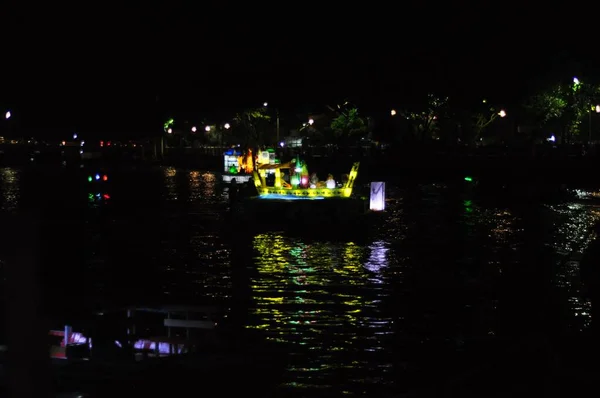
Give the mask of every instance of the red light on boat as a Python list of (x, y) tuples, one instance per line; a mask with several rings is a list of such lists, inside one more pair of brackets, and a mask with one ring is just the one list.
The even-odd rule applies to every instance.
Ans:
[(107, 175), (103, 175), (102, 179), (104, 180), (102, 181), (107, 181), (108, 179)]
[(110, 199), (110, 195), (106, 194), (104, 194), (103, 197), (103, 199), (107, 200)]

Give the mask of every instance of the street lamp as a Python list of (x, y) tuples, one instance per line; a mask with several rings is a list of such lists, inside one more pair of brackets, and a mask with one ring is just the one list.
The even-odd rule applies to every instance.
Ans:
[(507, 113), (506, 115), (505, 109), (504, 111), (503, 109), (499, 111), (498, 114), (501, 118), (502, 118), (506, 117)]
[(263, 105), (264, 107), (268, 107), (268, 103), (266, 102), (264, 102)]
[(580, 83), (579, 79), (576, 77), (573, 78), (573, 82), (575, 85), (579, 85)]
[(395, 109), (392, 109), (390, 112), (391, 116), (395, 116), (397, 113)]
[(211, 127), (210, 126), (206, 126), (205, 129), (206, 132), (210, 132), (211, 131)]
[(5, 114), (5, 119), (7, 119), (7, 120), (11, 118), (11, 112), (9, 111), (8, 110)]
[(191, 129), (191, 130), (194, 134), (197, 130), (196, 126), (193, 126)]
[(309, 119), (308, 124), (312, 126), (314, 124), (314, 120), (313, 119)]
[(172, 128), (168, 128), (167, 131), (168, 134), (172, 134), (173, 132)]

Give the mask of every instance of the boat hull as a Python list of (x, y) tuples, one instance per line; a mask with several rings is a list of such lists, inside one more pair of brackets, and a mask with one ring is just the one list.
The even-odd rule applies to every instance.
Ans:
[(232, 214), (235, 219), (242, 221), (249, 227), (264, 229), (291, 229), (306, 230), (307, 226), (314, 233), (325, 231), (329, 234), (332, 230), (338, 233), (358, 230), (365, 231), (364, 227), (369, 226), (370, 213), (367, 209), (367, 200), (351, 198), (336, 198), (316, 200), (305, 200), (265, 199), (258, 196), (244, 200), (232, 208)]
[(234, 178), (238, 184), (242, 183), (246, 183), (252, 179), (252, 175), (238, 174), (222, 174), (222, 181), (225, 183), (231, 183), (231, 182)]

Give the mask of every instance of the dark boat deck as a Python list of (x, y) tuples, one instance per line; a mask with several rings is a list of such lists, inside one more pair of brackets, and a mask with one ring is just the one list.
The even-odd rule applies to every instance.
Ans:
[(360, 224), (366, 221), (368, 213), (366, 200), (351, 198), (330, 198), (317, 200), (304, 199), (266, 199), (258, 197), (254, 197), (243, 200), (232, 207), (233, 216), (247, 222), (256, 223), (264, 226), (269, 225), (279, 226), (292, 225), (312, 225), (324, 228), (331, 226), (340, 227)]

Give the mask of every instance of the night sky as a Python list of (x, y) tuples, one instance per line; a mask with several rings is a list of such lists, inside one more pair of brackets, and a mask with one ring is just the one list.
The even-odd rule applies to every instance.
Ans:
[(368, 109), (410, 106), (428, 91), (448, 95), (465, 104), (483, 96), (511, 106), (536, 87), (565, 76), (592, 76), (597, 65), (593, 25), (585, 21), (587, 12), (572, 18), (577, 9), (529, 10), (500, 3), (483, 6), (476, 2), (418, 2), (419, 7), (406, 2), (280, 2), (275, 5), (247, 3), (243, 8), (230, 1), (210, 2), (169, 2), (168, 6), (155, 1), (139, 7), (81, 2), (77, 8), (33, 5), (10, 1), (2, 13), (3, 54), (1, 104), (15, 110), (20, 124), (30, 129), (61, 128), (104, 131), (148, 131), (157, 128), (157, 122), (169, 110), (209, 113), (267, 101), (282, 108), (305, 104), (322, 104), (349, 97)]

